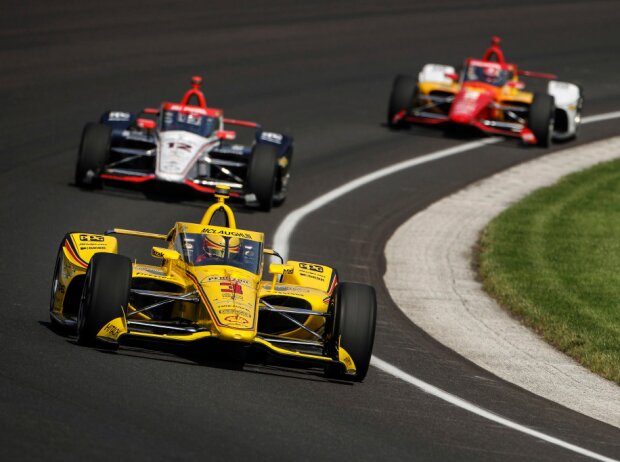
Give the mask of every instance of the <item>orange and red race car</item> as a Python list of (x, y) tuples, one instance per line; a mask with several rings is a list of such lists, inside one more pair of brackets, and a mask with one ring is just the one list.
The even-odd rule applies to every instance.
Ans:
[[(524, 143), (549, 146), (552, 139), (569, 139), (577, 135), (581, 117), (582, 93), (578, 84), (557, 81), (555, 75), (521, 70), (514, 64), (506, 62), (498, 37), (493, 37), (491, 46), (487, 49), (482, 59), (466, 58), (461, 72), (457, 73), (453, 66), (427, 63), (418, 75), (418, 79), (408, 75), (398, 75), (394, 82), (389, 102), (387, 122), (393, 128), (403, 127), (410, 123), (435, 124), (450, 123), (475, 127), (488, 134), (512, 136), (521, 138)], [(525, 91), (525, 84), (518, 76), (549, 79), (546, 92)]]

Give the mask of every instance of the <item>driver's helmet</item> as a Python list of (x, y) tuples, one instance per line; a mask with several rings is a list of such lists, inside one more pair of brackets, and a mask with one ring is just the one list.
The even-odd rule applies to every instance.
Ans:
[(493, 67), (486, 67), (482, 69), (485, 81), (489, 83), (495, 83), (499, 81), (501, 76), (501, 69)]
[(234, 237), (227, 238), (219, 235), (208, 234), (204, 236), (203, 243), (203, 252), (207, 257), (211, 258), (224, 259), (226, 252), (226, 245), (228, 239), (228, 250), (229, 258), (236, 258), (240, 252), (240, 242), (238, 238)]

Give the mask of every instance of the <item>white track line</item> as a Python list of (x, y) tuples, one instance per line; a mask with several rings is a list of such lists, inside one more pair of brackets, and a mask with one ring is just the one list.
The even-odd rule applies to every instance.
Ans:
[(301, 220), (314, 211), (352, 191), (362, 186), (395, 173), (417, 166), (489, 145), (503, 140), (503, 138), (488, 138), (483, 140), (472, 142), (438, 151), (394, 164), (353, 180), (316, 198), (305, 205), (289, 213), (280, 224), (274, 236), (273, 246), (282, 256), (286, 260), (288, 255), (289, 247), (289, 238)]
[[(314, 211), (364, 185), (398, 172), (421, 165), (483, 147), (503, 140), (503, 138), (488, 138), (481, 140), (434, 152), (392, 165), (355, 179), (316, 198), (305, 205), (289, 213), (280, 224), (274, 236), (273, 246), (283, 257), (285, 261), (288, 257), (290, 237), (301, 220)], [(429, 394), (463, 409), (507, 427), (596, 460), (608, 462), (620, 462), (612, 459), (529, 428), (497, 415), (423, 381), (405, 372), (373, 355), (371, 362), (373, 366), (416, 387)], [(582, 118), (582, 124), (586, 124), (620, 118), (620, 111), (586, 117)]]
[(388, 363), (374, 356), (372, 357), (371, 364), (379, 369), (416, 387), (429, 394), (460, 408), (509, 428), (534, 437), (582, 455), (598, 460), (608, 462), (619, 462), (614, 459), (609, 458), (572, 444), (519, 424), (475, 405), (452, 394), (446, 392), (436, 387), (416, 378)]

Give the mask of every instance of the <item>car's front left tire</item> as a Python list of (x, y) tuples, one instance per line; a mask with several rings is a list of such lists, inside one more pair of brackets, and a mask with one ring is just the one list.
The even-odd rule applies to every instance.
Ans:
[(94, 345), (97, 339), (97, 335), (102, 328), (111, 321), (119, 317), (124, 316), (127, 310), (131, 285), (132, 271), (131, 260), (125, 256), (109, 253), (97, 253), (92, 258), (88, 266), (78, 313), (77, 330), (77, 339), (79, 344), (90, 346)]
[(406, 126), (406, 123), (401, 120), (399, 121), (395, 121), (395, 116), (403, 111), (407, 114), (411, 112), (416, 94), (417, 90), (417, 82), (412, 76), (406, 75), (398, 75), (394, 80), (388, 106), (387, 117), (387, 125), (393, 128), (400, 128)]
[(103, 168), (108, 162), (111, 145), (111, 130), (108, 126), (97, 123), (87, 123), (84, 128), (78, 153), (78, 158), (75, 173), (75, 184), (81, 187), (96, 187), (100, 185), (100, 180), (99, 176)]

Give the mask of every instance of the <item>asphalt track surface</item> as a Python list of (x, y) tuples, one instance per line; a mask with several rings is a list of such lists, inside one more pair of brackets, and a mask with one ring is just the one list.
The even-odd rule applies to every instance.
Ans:
[[(198, 220), (207, 203), (196, 198), (113, 188), (89, 193), (71, 184), (81, 125), (97, 118), (103, 109), (133, 110), (180, 98), (192, 74), (205, 76), (208, 104), (224, 108), (228, 116), (258, 120), (267, 128), (294, 134), (296, 143), (290, 196), (284, 205), (269, 214), (239, 209), (238, 221), (244, 228), (262, 230), (271, 235), (285, 215), (322, 193), (383, 166), (470, 141), (471, 136), (422, 127), (394, 133), (383, 126), (387, 99), (395, 73), (415, 73), (425, 62), (459, 63), (465, 56), (481, 54), (493, 33), (503, 36), (506, 56), (528, 69), (553, 72), (585, 86), (587, 115), (620, 109), (620, 61), (615, 60), (620, 39), (620, 9), (615, 1), (569, 1), (299, 2), (139, 2), (23, 2), (3, 0), (0, 11), (0, 130), (0, 203), (2, 258), (0, 281), (3, 309), (0, 331), (0, 437), (3, 460), (153, 459), (364, 460), (583, 460), (587, 458), (484, 419), (431, 396), (373, 367), (362, 385), (327, 382), (318, 370), (299, 370), (274, 364), (245, 366), (243, 370), (175, 350), (152, 351), (136, 346), (115, 353), (80, 347), (49, 329), (47, 312), (52, 271), (58, 243), (68, 230), (102, 231), (115, 226), (163, 233), (177, 220)], [(550, 151), (509, 140), (395, 174), (347, 195), (304, 219), (291, 238), (291, 257), (337, 266), (343, 280), (371, 283), (377, 288), (379, 311), (374, 354), (403, 371), (515, 422), (609, 457), (620, 459), (620, 430), (571, 411), (498, 379), (442, 346), (411, 324), (392, 302), (382, 282), (384, 244), (399, 224), (437, 199), (479, 179)], [(617, 121), (584, 126), (578, 144), (617, 135)], [(122, 252), (143, 257), (146, 250), (130, 240), (120, 240)]]

